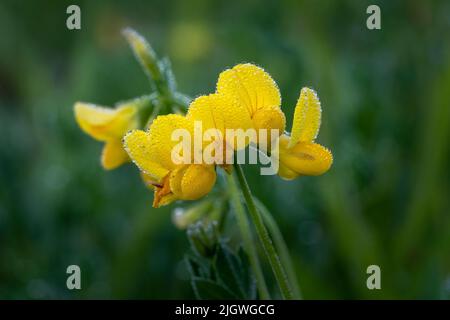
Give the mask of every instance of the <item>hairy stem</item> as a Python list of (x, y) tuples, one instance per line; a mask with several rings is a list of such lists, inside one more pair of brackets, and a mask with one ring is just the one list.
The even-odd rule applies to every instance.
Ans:
[(256, 198), (254, 198), (257, 207), (261, 213), (269, 231), (272, 237), (276, 247), (279, 253), (280, 259), (284, 266), (285, 266), (288, 277), (292, 286), (293, 295), (294, 299), (301, 299), (301, 294), (297, 279), (289, 252), (288, 248), (281, 232), (275, 220), (269, 211), (264, 205), (263, 203)]
[(251, 236), (252, 233), (249, 222), (245, 213), (245, 209), (242, 204), (235, 176), (226, 174), (227, 181), (229, 186), (230, 196), (235, 213), (237, 222), (243, 241), (244, 248), (249, 258), (250, 263), (257, 282), (258, 291), (261, 299), (270, 299), (270, 297), (259, 260), (258, 255)]
[(269, 261), (280, 289), (282, 295), (284, 299), (293, 299), (293, 295), (286, 272), (274, 247), (269, 234), (265, 226), (261, 215), (257, 209), (247, 182), (242, 169), (240, 165), (235, 163), (234, 165), (237, 177), (243, 193), (247, 206), (249, 212), (254, 224), (260, 241)]

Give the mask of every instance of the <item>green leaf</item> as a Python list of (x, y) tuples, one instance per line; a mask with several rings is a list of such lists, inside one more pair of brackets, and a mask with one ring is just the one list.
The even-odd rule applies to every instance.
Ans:
[(245, 289), (245, 285), (242, 278), (240, 269), (242, 267), (238, 257), (230, 251), (230, 249), (222, 242), (218, 247), (216, 255), (213, 264), (218, 278), (221, 283), (228, 288), (237, 295), (242, 298), (246, 298)]
[(191, 278), (199, 277), (210, 278), (212, 274), (209, 261), (198, 256), (194, 255), (186, 255), (185, 260), (188, 271), (191, 276)]
[(198, 278), (193, 278), (192, 281), (192, 285), (196, 294), (198, 299), (238, 299), (238, 297), (227, 289), (226, 287), (218, 283), (208, 279)]

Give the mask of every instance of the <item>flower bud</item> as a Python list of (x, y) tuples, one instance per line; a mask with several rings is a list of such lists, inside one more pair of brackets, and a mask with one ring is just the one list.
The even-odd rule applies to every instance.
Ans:
[(150, 44), (145, 40), (146, 39), (134, 30), (130, 28), (126, 28), (122, 32), (132, 49), (135, 55), (149, 76), (155, 80), (161, 80), (161, 72), (158, 65), (158, 60), (156, 55)]
[(218, 240), (217, 230), (216, 227), (216, 223), (212, 222), (205, 224), (201, 221), (199, 221), (188, 228), (187, 234), (192, 247), (199, 255), (206, 257), (211, 257), (215, 253)]
[(190, 225), (194, 223), (208, 213), (212, 208), (213, 204), (211, 200), (205, 200), (191, 206), (187, 208), (183, 208), (179, 207), (175, 208), (172, 214), (172, 220), (176, 227), (180, 229), (186, 229)]

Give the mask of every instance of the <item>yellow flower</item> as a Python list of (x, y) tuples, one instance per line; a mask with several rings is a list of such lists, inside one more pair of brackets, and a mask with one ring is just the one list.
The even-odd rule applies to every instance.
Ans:
[[(190, 105), (186, 117), (191, 120), (201, 124), (203, 133), (207, 133), (208, 130), (213, 132), (215, 136), (210, 139), (202, 140), (203, 161), (207, 163), (214, 163), (223, 166), (226, 170), (230, 170), (229, 161), (233, 154), (234, 150), (245, 148), (249, 141), (244, 136), (244, 131), (252, 127), (252, 122), (244, 107), (231, 101), (221, 94), (217, 93), (198, 97)], [(226, 129), (241, 130), (231, 137), (226, 137)], [(214, 146), (212, 152), (206, 152), (208, 149), (208, 145)], [(238, 138), (244, 137), (239, 145)], [(214, 153), (219, 149), (219, 154)], [(240, 137), (239, 133), (243, 134)]]
[[(228, 140), (227, 129), (234, 129), (233, 139), (243, 139), (236, 134), (236, 128), (243, 132), (249, 129), (277, 129), (281, 132), (279, 137), (279, 158), (280, 162), (279, 175), (287, 179), (292, 179), (300, 175), (318, 175), (328, 170), (332, 162), (332, 155), (327, 149), (313, 142), (320, 127), (320, 104), (314, 91), (306, 88), (302, 90), (295, 112), (291, 137), (282, 133), (285, 129), (285, 117), (280, 107), (281, 99), (277, 86), (270, 76), (260, 68), (250, 64), (241, 64), (220, 74), (215, 93), (196, 98), (190, 105), (186, 116), (171, 114), (157, 117), (152, 123), (148, 131), (135, 130), (127, 134), (124, 139), (124, 147), (129, 156), (139, 168), (145, 184), (154, 190), (154, 207), (165, 205), (177, 200), (196, 200), (210, 192), (216, 181), (215, 165), (221, 165), (228, 170), (225, 156), (229, 156), (227, 150), (234, 151), (247, 145), (248, 141), (244, 139), (244, 144), (238, 145), (236, 140), (232, 141)], [(190, 138), (187, 149), (185, 144), (179, 149), (180, 143), (172, 138), (176, 129), (184, 129)], [(185, 161), (180, 163), (174, 159), (174, 150), (179, 150), (177, 155)], [(207, 131), (212, 134), (205, 140)], [(195, 151), (188, 154), (183, 154), (187, 150)], [(197, 134), (197, 125), (202, 126)]]
[(128, 156), (123, 148), (121, 140), (125, 133), (132, 129), (136, 128), (139, 124), (138, 117), (138, 109), (135, 103), (129, 103), (121, 105), (115, 109), (109, 108), (87, 103), (77, 102), (74, 107), (75, 117), (80, 128), (95, 139), (106, 143), (102, 152), (101, 163), (104, 168), (108, 170), (114, 169), (129, 160)]
[[(247, 63), (238, 65), (221, 73), (218, 80), (216, 92), (224, 97), (223, 99), (231, 106), (243, 106), (246, 113), (251, 119), (253, 128), (257, 130), (264, 129), (278, 129), (280, 134), (279, 141), (279, 158), (280, 162), (279, 175), (286, 179), (292, 179), (302, 175), (319, 175), (327, 171), (332, 163), (332, 155), (330, 151), (314, 142), (320, 126), (321, 114), (320, 103), (315, 92), (307, 88), (302, 89), (301, 94), (296, 107), (291, 137), (285, 134), (285, 116), (281, 109), (281, 99), (279, 90), (274, 80), (263, 69), (252, 64)], [(270, 145), (276, 137), (269, 138), (266, 150), (270, 150)], [(232, 109), (238, 112), (237, 108), (233, 107)]]
[(331, 166), (333, 159), (331, 152), (326, 148), (314, 142), (319, 130), (321, 121), (321, 106), (318, 98), (316, 92), (308, 88), (303, 88), (296, 106), (294, 115), (292, 131), (290, 136), (283, 134), (279, 140), (279, 157), (280, 161), (278, 174), (282, 177), (289, 180), (297, 177), (300, 175), (319, 175), (325, 173)]
[[(284, 132), (285, 128), (285, 116), (281, 109), (281, 98), (279, 90), (274, 80), (263, 69), (252, 64), (247, 63), (237, 65), (230, 69), (224, 71), (220, 74), (217, 85), (217, 93), (222, 94), (230, 105), (240, 105), (250, 118), (253, 126), (256, 130), (263, 129), (278, 129), (280, 134)], [(272, 140), (276, 137), (271, 137)]]
[(131, 159), (145, 174), (146, 182), (154, 186), (154, 199), (153, 206), (157, 207), (168, 204), (178, 199), (185, 200), (195, 200), (200, 198), (209, 193), (216, 181), (216, 176), (214, 165), (196, 164), (176, 164), (172, 158), (172, 152), (178, 143), (172, 140), (172, 134), (175, 129), (186, 129), (193, 137), (193, 121), (186, 117), (175, 114), (160, 116), (155, 119), (147, 132), (140, 130), (133, 130), (124, 137), (124, 146)]

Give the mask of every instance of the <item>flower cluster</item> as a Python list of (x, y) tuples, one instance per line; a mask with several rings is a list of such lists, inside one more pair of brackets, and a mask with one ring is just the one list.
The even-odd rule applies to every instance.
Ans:
[[(74, 105), (75, 117), (81, 129), (94, 138), (105, 143), (101, 158), (101, 164), (106, 170), (114, 169), (129, 161), (135, 162), (140, 171), (141, 177), (146, 186), (154, 190), (153, 207), (164, 206), (176, 200), (196, 200), (211, 192), (216, 183), (218, 170), (223, 169), (225, 173), (213, 195), (186, 208), (176, 208), (173, 215), (174, 224), (181, 229), (186, 229), (194, 254), (201, 256), (203, 262), (213, 261), (200, 267), (210, 270), (223, 250), (231, 252), (220, 234), (224, 231), (227, 211), (232, 207), (239, 228), (245, 253), (241, 258), (241, 252), (235, 259), (248, 258), (260, 298), (269, 300), (270, 296), (252, 234), (254, 228), (271, 267), (282, 297), (286, 299), (300, 298), (300, 293), (285, 244), (276, 223), (261, 203), (257, 202), (252, 194), (240, 164), (249, 152), (248, 163), (256, 163), (257, 157), (264, 166), (269, 157), (270, 167), (261, 167), (261, 174), (276, 174), (288, 180), (304, 175), (320, 175), (329, 169), (333, 161), (331, 151), (314, 142), (321, 124), (321, 106), (316, 93), (310, 88), (302, 88), (295, 110), (291, 133), (286, 132), (286, 118), (281, 108), (281, 96), (275, 81), (261, 68), (249, 63), (237, 65), (222, 72), (219, 76), (214, 93), (200, 96), (192, 101), (177, 90), (169, 59), (159, 59), (147, 41), (134, 30), (127, 28), (122, 32), (149, 79), (152, 91), (150, 95), (117, 104), (115, 109), (79, 102)], [(209, 281), (231, 292), (227, 284), (222, 283), (219, 269), (215, 267), (215, 272), (207, 275), (191, 274), (193, 287), (198, 294), (197, 282)], [(194, 260), (189, 260), (191, 270), (200, 268)], [(249, 226), (243, 199), (254, 227)], [(245, 299), (254, 299), (254, 295), (247, 295), (243, 292)], [(284, 255), (278, 255), (277, 250), (285, 250)], [(276, 235), (271, 241), (271, 234)]]
[[(225, 141), (225, 130), (230, 129), (278, 130), (279, 134), (275, 137), (269, 137), (269, 144), (278, 139), (279, 147), (279, 175), (286, 179), (293, 179), (302, 175), (319, 175), (327, 171), (333, 162), (330, 150), (314, 142), (320, 128), (321, 116), (321, 105), (315, 92), (308, 88), (302, 88), (295, 110), (291, 134), (285, 132), (286, 123), (285, 116), (281, 109), (281, 98), (279, 90), (273, 79), (260, 67), (248, 63), (238, 65), (221, 73), (218, 80), (215, 93), (198, 97), (190, 104), (186, 114), (167, 114), (156, 117), (146, 131), (138, 129), (143, 127), (139, 118), (139, 104), (135, 102), (122, 105), (113, 110), (80, 103), (75, 104), (76, 118), (81, 128), (96, 139), (106, 142), (102, 156), (102, 164), (107, 169), (115, 168), (130, 158), (144, 174), (146, 183), (154, 189), (154, 207), (165, 205), (175, 200), (196, 200), (210, 192), (216, 181), (216, 167), (221, 166), (228, 171), (232, 169), (225, 164), (212, 162), (185, 164), (176, 164), (172, 158), (172, 151), (176, 144), (171, 138), (174, 129), (184, 129), (193, 134), (195, 121), (201, 121), (203, 129), (214, 129), (222, 139), (222, 150), (231, 149), (236, 152), (240, 147), (231, 141)], [(263, 151), (267, 151), (265, 144), (257, 140), (252, 143), (258, 144)]]

